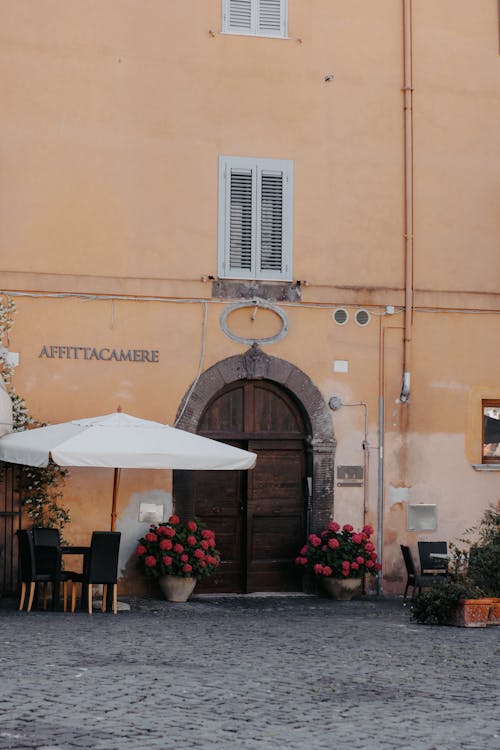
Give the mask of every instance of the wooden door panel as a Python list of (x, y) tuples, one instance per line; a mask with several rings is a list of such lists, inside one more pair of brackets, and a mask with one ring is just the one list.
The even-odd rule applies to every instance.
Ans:
[(256, 468), (249, 474), (247, 511), (248, 517), (247, 551), (248, 569), (248, 590), (299, 590), (300, 584), (294, 564), (294, 558), (305, 537), (305, 501), (304, 488), (305, 462), (302, 444), (295, 441), (281, 441), (279, 446), (262, 447), (252, 441), (252, 447), (258, 455)]
[(241, 498), (243, 490), (244, 471), (203, 471), (196, 474), (196, 515), (215, 533), (217, 548), (221, 554), (221, 565), (216, 574), (199, 583), (197, 589), (201, 592), (242, 592), (243, 567)]
[(276, 384), (260, 381), (242, 381), (229, 385), (215, 397), (200, 420), (198, 431), (202, 434), (256, 452), (258, 456), (256, 468), (248, 472), (195, 472), (195, 514), (214, 531), (223, 562), (218, 573), (198, 585), (198, 590), (208, 592), (282, 591), (300, 590), (300, 578), (293, 561), (304, 540), (306, 529), (305, 468), (305, 427), (300, 409), (285, 390)]

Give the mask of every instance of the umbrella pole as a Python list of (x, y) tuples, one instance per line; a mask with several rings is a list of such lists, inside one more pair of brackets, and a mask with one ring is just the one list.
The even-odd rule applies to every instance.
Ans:
[(117, 514), (116, 512), (117, 498), (120, 479), (120, 475), (121, 471), (118, 467), (114, 469), (113, 494), (112, 500), (111, 521), (111, 531), (115, 531), (115, 526)]

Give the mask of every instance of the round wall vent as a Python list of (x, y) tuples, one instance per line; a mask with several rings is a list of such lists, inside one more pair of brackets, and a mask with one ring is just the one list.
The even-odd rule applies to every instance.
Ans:
[(364, 309), (359, 309), (355, 314), (355, 322), (360, 326), (366, 326), (370, 322), (371, 316), (368, 311)]
[(348, 311), (343, 308), (337, 308), (333, 313), (333, 318), (335, 322), (339, 325), (344, 325), (348, 322), (349, 316)]

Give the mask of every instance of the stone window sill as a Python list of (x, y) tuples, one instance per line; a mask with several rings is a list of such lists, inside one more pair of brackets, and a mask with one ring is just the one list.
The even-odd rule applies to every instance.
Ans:
[(476, 471), (500, 471), (500, 463), (494, 463), (496, 464), (489, 463), (491, 464), (472, 464), (472, 468)]

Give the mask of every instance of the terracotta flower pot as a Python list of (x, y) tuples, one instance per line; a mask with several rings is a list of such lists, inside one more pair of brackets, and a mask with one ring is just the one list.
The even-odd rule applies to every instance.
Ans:
[(322, 580), (322, 585), (324, 590), (331, 598), (339, 600), (349, 600), (358, 595), (361, 592), (362, 578), (342, 578), (324, 577)]
[(492, 600), (488, 598), (483, 598), (479, 599), (466, 599), (460, 602), (452, 618), (451, 624), (460, 627), (485, 627), (488, 623), (489, 614), (492, 604)]
[(159, 578), (158, 581), (161, 589), (166, 599), (171, 602), (186, 602), (192, 593), (198, 580), (194, 577), (183, 577), (166, 575)]
[(491, 604), (490, 608), (489, 613), (488, 625), (500, 625), (500, 598), (492, 597), (491, 600)]

